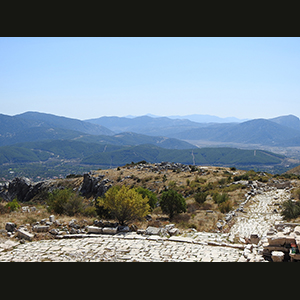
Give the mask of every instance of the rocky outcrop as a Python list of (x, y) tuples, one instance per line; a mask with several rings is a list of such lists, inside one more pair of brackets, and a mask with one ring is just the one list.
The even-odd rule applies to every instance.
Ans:
[(85, 173), (84, 175), (83, 182), (80, 189), (80, 193), (84, 196), (86, 197), (90, 197), (92, 196), (96, 198), (99, 197), (103, 196), (106, 192), (112, 185), (107, 183), (111, 181), (108, 179), (104, 179), (104, 175), (99, 175), (98, 177), (94, 177), (89, 173)]
[(49, 182), (47, 181), (43, 181), (35, 183), (31, 182), (28, 178), (24, 177), (16, 177), (11, 181), (7, 183), (0, 186), (0, 197), (7, 201), (11, 201), (16, 198), (20, 202), (25, 202), (29, 201), (35, 196), (43, 191), (48, 189), (49, 187)]

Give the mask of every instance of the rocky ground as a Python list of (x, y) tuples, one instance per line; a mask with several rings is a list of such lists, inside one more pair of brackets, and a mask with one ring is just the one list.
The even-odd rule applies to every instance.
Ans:
[(153, 261), (166, 262), (172, 261), (177, 262), (183, 261), (188, 262), (233, 262), (266, 261), (263, 255), (263, 244), (270, 228), (282, 218), (275, 210), (281, 202), (290, 197), (290, 192), (286, 189), (273, 189), (256, 195), (250, 199), (244, 209), (235, 214), (233, 218), (234, 224), (228, 233), (210, 233), (193, 230), (184, 231), (180, 235), (168, 237), (154, 234), (150, 235), (133, 232), (121, 232), (114, 234), (71, 234), (62, 236), (57, 239), (21, 243), (11, 240), (0, 240), (0, 261), (67, 261), (106, 261), (149, 262)]
[[(135, 228), (119, 228), (118, 224), (109, 222), (80, 220), (56, 220), (55, 216), (31, 206), (23, 206), (20, 214), (24, 217), (18, 226), (12, 222), (5, 223), (5, 229), (1, 229), (0, 246), (0, 262), (20, 261), (117, 261), (140, 262), (144, 261), (225, 262), (256, 262), (271, 261), (275, 255), (283, 256), (275, 252), (284, 252), (283, 259), (288, 260), (292, 242), (300, 246), (300, 227), (280, 225), (282, 218), (280, 214), (280, 208), (283, 201), (291, 198), (291, 181), (280, 182), (275, 181), (265, 184), (259, 181), (240, 181), (230, 184), (238, 184), (244, 188), (234, 191), (229, 195), (238, 204), (227, 214), (216, 213), (213, 209), (217, 209), (216, 205), (211, 204), (211, 208), (205, 210), (197, 208), (189, 214), (195, 214), (194, 221), (199, 216), (203, 217), (204, 223), (216, 218), (217, 222), (211, 222), (209, 232), (199, 231), (193, 228), (179, 230), (173, 224), (157, 223), (153, 222), (146, 230)], [(216, 168), (204, 168), (195, 173), (191, 173), (190, 167), (179, 164), (169, 164), (165, 163), (152, 165), (136, 165), (118, 170), (109, 170), (102, 174), (86, 174), (81, 178), (64, 180), (63, 185), (67, 184), (80, 190), (82, 194), (88, 197), (94, 197), (103, 195), (112, 183), (125, 184), (148, 183), (147, 188), (162, 189), (164, 184), (169, 184), (174, 180), (187, 191), (192, 188), (190, 183), (199, 184), (201, 180), (207, 183), (214, 183), (231, 176), (243, 175), (242, 171), (235, 171)], [(52, 190), (59, 187), (63, 183), (54, 181), (44, 182), (34, 184), (24, 179), (17, 180), (4, 184), (0, 188), (0, 196), (7, 200), (11, 200), (15, 197), (22, 199), (33, 199), (43, 192)], [(295, 253), (293, 260), (300, 260)], [(32, 215), (25, 217), (29, 211)], [(207, 214), (207, 219), (202, 216)], [(165, 183), (164, 177), (168, 178)]]

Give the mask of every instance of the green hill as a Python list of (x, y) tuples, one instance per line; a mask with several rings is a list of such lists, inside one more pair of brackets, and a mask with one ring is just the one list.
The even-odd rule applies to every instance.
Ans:
[(234, 165), (238, 166), (261, 165), (271, 165), (280, 164), (284, 158), (284, 156), (261, 150), (244, 150), (232, 148), (206, 148), (198, 149), (176, 150), (170, 150), (164, 149), (151, 145), (142, 145), (138, 146), (133, 146), (124, 148), (110, 152), (94, 154), (82, 160), (82, 163), (87, 164), (104, 164), (117, 166), (132, 162), (137, 162), (143, 160), (151, 163), (165, 161), (178, 162), (186, 164), (211, 165)]

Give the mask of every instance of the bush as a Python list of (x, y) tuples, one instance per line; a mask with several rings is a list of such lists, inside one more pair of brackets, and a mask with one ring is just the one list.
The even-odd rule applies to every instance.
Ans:
[(169, 215), (170, 220), (172, 219), (174, 215), (182, 212), (186, 212), (186, 204), (185, 200), (182, 195), (175, 191), (171, 189), (170, 190), (163, 192), (161, 197), (160, 204), (161, 208), (163, 212)]
[(283, 202), (282, 207), (283, 205), (283, 209), (281, 213), (283, 215), (284, 219), (288, 220), (297, 218), (300, 214), (300, 203), (298, 200), (297, 202), (290, 200), (286, 200), (288, 201)]
[(228, 200), (229, 198), (228, 194), (224, 193), (225, 194), (214, 193), (213, 198), (214, 202), (218, 204), (218, 205)]
[(140, 219), (147, 215), (149, 212), (150, 207), (148, 203), (149, 200), (147, 196), (144, 199), (135, 189), (131, 189), (123, 185), (121, 188), (117, 186), (110, 188), (106, 193), (104, 197), (99, 199), (99, 206), (106, 210), (114, 217), (118, 220), (121, 225), (125, 225), (129, 221), (136, 219)]
[(72, 216), (76, 214), (82, 213), (84, 208), (83, 197), (82, 197), (78, 195), (72, 190), (68, 188), (69, 189), (58, 189), (48, 194), (48, 198), (47, 202), (49, 211), (54, 212), (58, 214), (65, 214), (69, 216)]
[(21, 206), (18, 202), (16, 198), (14, 199), (12, 200), (14, 201), (9, 202), (5, 205), (5, 209), (6, 208), (8, 212), (15, 211), (20, 208), (21, 208)]
[(292, 191), (292, 194), (296, 199), (300, 200), (300, 189), (297, 189)]
[(218, 207), (220, 211), (220, 212), (224, 213), (228, 213), (232, 208), (232, 206), (231, 202), (227, 200), (228, 201), (223, 202), (218, 205)]
[(206, 192), (199, 192), (195, 194), (194, 197), (195, 201), (200, 204), (203, 204), (206, 200), (208, 193)]
[(153, 209), (157, 206), (158, 200), (155, 194), (156, 193), (154, 193), (147, 189), (142, 187), (139, 187), (135, 190), (140, 194), (141, 194), (143, 198), (148, 197), (148, 203), (151, 209)]

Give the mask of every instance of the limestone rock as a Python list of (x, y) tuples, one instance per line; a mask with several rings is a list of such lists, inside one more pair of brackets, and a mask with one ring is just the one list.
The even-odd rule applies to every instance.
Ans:
[(94, 177), (90, 174), (89, 173), (85, 173), (84, 175), (83, 182), (80, 189), (80, 193), (84, 196), (89, 197), (94, 196), (95, 198), (103, 196), (106, 192), (112, 185), (106, 185), (109, 181), (109, 179), (103, 179), (105, 175), (99, 175), (98, 177)]
[(285, 244), (286, 240), (286, 236), (282, 234), (279, 233), (276, 235), (268, 237), (268, 241), (269, 245), (283, 246)]
[(284, 258), (284, 252), (280, 251), (273, 251), (272, 253), (272, 257), (271, 255), (273, 262), (282, 262)]
[(258, 234), (256, 233), (254, 233), (250, 235), (250, 242), (253, 244), (258, 244), (259, 240), (260, 240)]
[(34, 236), (34, 235), (23, 229), (19, 229), (18, 232), (18, 237), (21, 239), (25, 239), (31, 241), (32, 241), (32, 240)]
[(49, 230), (49, 226), (45, 225), (44, 226), (42, 225), (35, 225), (37, 226), (33, 226), (32, 229), (34, 232), (48, 232)]
[(150, 226), (148, 226), (145, 232), (146, 235), (159, 235), (161, 230), (161, 228), (154, 227)]
[(172, 229), (168, 231), (171, 236), (178, 235), (180, 232), (178, 228), (172, 228)]
[(300, 226), (296, 226), (294, 229), (294, 233), (297, 233), (295, 234), (300, 235)]
[(111, 227), (103, 227), (102, 229), (103, 233), (108, 234), (116, 234), (118, 230), (118, 227), (113, 228)]

